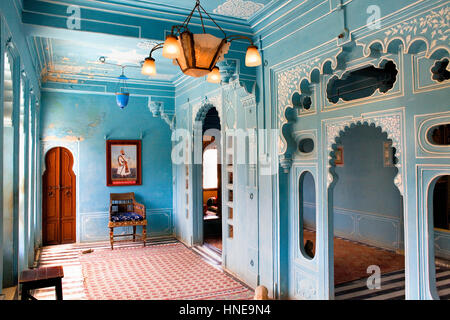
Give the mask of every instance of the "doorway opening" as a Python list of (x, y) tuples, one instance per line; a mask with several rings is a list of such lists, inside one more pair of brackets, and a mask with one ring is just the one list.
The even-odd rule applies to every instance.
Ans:
[(221, 255), (222, 249), (222, 205), (221, 194), (222, 196), (221, 170), (220, 125), (220, 119), (216, 108), (212, 107), (207, 113), (203, 121), (202, 132), (202, 181), (203, 235), (203, 243), (217, 253)]
[(332, 171), (334, 176), (334, 183), (329, 187), (332, 194), (333, 214), (333, 248), (335, 299), (405, 299), (405, 267), (403, 231), (403, 198), (393, 181), (399, 171), (395, 165), (397, 161), (392, 143), (381, 129), (372, 125), (358, 123), (349, 127), (337, 138), (334, 150)]
[(73, 171), (73, 167), (74, 161), (73, 156), (68, 149), (61, 147), (55, 147), (47, 152), (45, 159), (45, 171), (43, 177), (42, 195), (43, 209), (42, 224), (43, 222), (43, 241), (44, 245), (51, 245), (72, 243), (76, 242), (76, 177)]
[(434, 263), (435, 274), (433, 275), (435, 282), (435, 286), (433, 286), (432, 290), (436, 289), (436, 292), (440, 299), (446, 300), (450, 299), (450, 214), (450, 175), (446, 175), (436, 178), (430, 186), (432, 206), (432, 221), (433, 225), (432, 230), (433, 235), (431, 238), (433, 248), (431, 251), (435, 254), (430, 257), (432, 261), (430, 263), (432, 268)]

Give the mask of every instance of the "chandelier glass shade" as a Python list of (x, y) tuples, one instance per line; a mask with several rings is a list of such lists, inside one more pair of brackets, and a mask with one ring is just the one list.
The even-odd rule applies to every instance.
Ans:
[(221, 82), (221, 78), (220, 71), (218, 67), (214, 67), (213, 69), (208, 75), (207, 81), (211, 83), (219, 83)]
[(122, 75), (118, 77), (119, 81), (117, 85), (117, 88), (115, 93), (116, 97), (116, 102), (118, 106), (122, 109), (123, 109), (128, 105), (129, 99), (129, 94), (128, 89), (126, 83), (127, 78), (122, 71)]
[[(228, 53), (232, 41), (239, 39), (249, 40), (250, 45), (247, 50), (245, 61), (246, 66), (251, 67), (255, 67), (261, 65), (261, 57), (257, 48), (249, 37), (238, 35), (227, 36), (223, 30), (202, 7), (199, 0), (197, 0), (196, 5), (182, 25), (176, 25), (172, 27), (171, 34), (167, 36), (165, 42), (155, 45), (150, 52), (149, 57), (145, 59), (142, 69), (142, 73), (148, 75), (156, 75), (156, 70), (155, 61), (152, 57), (152, 53), (158, 49), (163, 49), (163, 57), (173, 59), (173, 63), (179, 66), (182, 72), (187, 75), (193, 77), (199, 77), (208, 76), (208, 81), (215, 83), (220, 83), (220, 72), (216, 64), (224, 59), (224, 55)], [(219, 38), (213, 35), (206, 33), (203, 21), (202, 11), (206, 14), (211, 21), (220, 29), (224, 36), (223, 38)], [(188, 27), (190, 21), (195, 11), (198, 11), (201, 21), (203, 29), (203, 33), (195, 34), (191, 33)], [(213, 75), (207, 76), (213, 72)]]
[(230, 42), (227, 42), (210, 34), (193, 34), (188, 31), (182, 32), (179, 37), (178, 42), (182, 49), (181, 53), (174, 62), (178, 64), (182, 72), (189, 76), (196, 77), (200, 77), (208, 75), (215, 67), (216, 63), (224, 59), (224, 55), (228, 52), (230, 46)]
[(249, 46), (247, 50), (245, 61), (245, 65), (249, 67), (255, 67), (261, 65), (262, 62), (261, 57), (258, 50), (256, 46)]
[(145, 75), (150, 75), (148, 76), (156, 75), (156, 67), (155, 60), (152, 58), (146, 58), (142, 66), (142, 68), (141, 73)]
[(174, 35), (171, 35), (167, 36), (163, 46), (163, 54), (162, 52), (163, 57), (170, 59), (176, 59), (179, 57), (181, 49), (180, 50), (180, 45), (178, 41), (177, 37), (173, 36)]

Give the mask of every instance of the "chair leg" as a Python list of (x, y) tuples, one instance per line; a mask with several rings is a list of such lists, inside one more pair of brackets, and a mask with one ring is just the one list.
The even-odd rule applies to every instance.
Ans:
[(113, 249), (113, 240), (114, 242), (113, 237), (113, 232), (114, 228), (110, 228), (110, 241), (112, 251)]
[(135, 242), (136, 238), (136, 226), (133, 226), (133, 242)]
[(142, 236), (143, 242), (144, 248), (146, 244), (146, 227), (144, 224), (142, 231)]
[(62, 281), (60, 278), (56, 283), (55, 285), (56, 299), (57, 300), (63, 300), (62, 282)]

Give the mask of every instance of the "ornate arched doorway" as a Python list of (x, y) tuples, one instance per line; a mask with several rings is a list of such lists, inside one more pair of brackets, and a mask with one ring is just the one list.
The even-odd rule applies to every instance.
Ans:
[(46, 169), (43, 175), (42, 200), (42, 204), (43, 214), (42, 212), (43, 241), (44, 245), (72, 243), (76, 241), (76, 177), (73, 171), (73, 167), (74, 161), (72, 153), (67, 149), (63, 147), (56, 147), (51, 149), (46, 153), (45, 160)]
[[(325, 243), (327, 255), (326, 259), (328, 272), (326, 273), (328, 285), (327, 289), (329, 298), (332, 299), (336, 297), (334, 272), (334, 247), (335, 243), (334, 238), (335, 235), (334, 230), (334, 189), (340, 177), (335, 172), (336, 162), (336, 158), (339, 152), (338, 148), (342, 137), (344, 135), (354, 127), (363, 125), (372, 127), (384, 135), (385, 142), (389, 143), (389, 148), (395, 153), (395, 159), (392, 165), (392, 169), (397, 171), (391, 177), (390, 182), (395, 191), (398, 190), (402, 213), (400, 218), (396, 221), (397, 229), (401, 230), (398, 237), (398, 242), (402, 247), (397, 252), (401, 254), (405, 251), (404, 264), (404, 270), (401, 276), (403, 283), (401, 290), (404, 295), (406, 290), (406, 299), (408, 299), (408, 290), (410, 279), (409, 277), (411, 265), (407, 253), (410, 245), (408, 241), (408, 228), (409, 214), (407, 208), (407, 204), (404, 197), (406, 187), (402, 180), (406, 174), (405, 169), (404, 144), (404, 108), (399, 108), (377, 113), (377, 112), (362, 114), (357, 117), (351, 116), (333, 119), (324, 122), (325, 140), (323, 158), (324, 156), (323, 167), (325, 176), (323, 181), (324, 193), (323, 197), (324, 201), (323, 213), (326, 217), (327, 224), (324, 227), (324, 232), (328, 235)], [(367, 273), (364, 279), (368, 280), (372, 273)], [(382, 143), (378, 148), (384, 148)]]
[(334, 180), (329, 190), (332, 195), (332, 211), (328, 211), (333, 215), (333, 246), (330, 251), (334, 253), (334, 273), (335, 299), (401, 299), (405, 297), (405, 278), (404, 271), (405, 265), (403, 232), (403, 199), (394, 181), (398, 173), (396, 151), (392, 146), (392, 142), (381, 128), (374, 125), (357, 123), (347, 127), (341, 131), (334, 147), (332, 168)]

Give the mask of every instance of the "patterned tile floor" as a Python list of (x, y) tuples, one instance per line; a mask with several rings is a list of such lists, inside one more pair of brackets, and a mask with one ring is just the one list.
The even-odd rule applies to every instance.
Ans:
[[(63, 294), (64, 300), (87, 300), (84, 287), (84, 279), (81, 265), (79, 257), (81, 251), (90, 249), (97, 250), (110, 250), (110, 246), (109, 242), (97, 242), (95, 243), (90, 243), (47, 246), (42, 248), (39, 261), (39, 266), (44, 267), (62, 265), (64, 269), (64, 277), (62, 281), (63, 289)], [(55, 300), (55, 292), (54, 288), (42, 288), (44, 289), (35, 290), (34, 295), (39, 300)], [(114, 245), (118, 248), (142, 246), (138, 244), (130, 242), (121, 242)], [(160, 238), (162, 239), (151, 240), (151, 244), (172, 243), (177, 241), (174, 239)]]
[[(42, 248), (39, 266), (48, 266), (63, 265), (65, 276), (63, 279), (63, 286), (64, 300), (88, 300), (86, 288), (87, 281), (83, 276), (83, 267), (80, 261), (91, 254), (82, 255), (80, 252), (91, 248), (97, 254), (100, 252), (110, 252), (110, 247), (109, 242), (99, 242), (87, 244), (77, 244), (50, 246)], [(219, 252), (213, 248), (206, 246), (194, 247), (191, 252), (193, 252), (200, 257), (210, 265), (223, 272), (221, 265), (221, 257)], [(40, 300), (55, 300), (54, 288), (44, 288), (35, 291), (34, 296)], [(147, 246), (166, 244), (180, 243), (175, 239), (171, 238), (161, 238), (159, 239), (151, 239), (150, 243), (147, 241)], [(125, 242), (115, 244), (115, 248), (125, 249), (142, 248), (142, 244), (129, 242)], [(251, 295), (253, 295), (253, 290), (237, 279), (226, 273), (224, 273), (226, 277), (235, 281), (244, 287), (251, 291)]]
[[(98, 242), (100, 243), (61, 245), (44, 247), (41, 252), (40, 259), (40, 266), (48, 266), (63, 265), (65, 274), (63, 281), (64, 300), (86, 300), (81, 264), (79, 260), (79, 251), (88, 249), (99, 250), (111, 249), (108, 242)], [(358, 299), (404, 299), (404, 271), (402, 270), (382, 274), (382, 288), (379, 290), (369, 290), (366, 285), (367, 275), (359, 279), (342, 283), (336, 285), (335, 294), (337, 300)], [(442, 299), (450, 300), (450, 268), (438, 267), (436, 272), (438, 293)], [(213, 250), (207, 246), (192, 247), (192, 250), (210, 264), (221, 270), (221, 258), (217, 251)], [(54, 288), (43, 288), (35, 291), (34, 295), (39, 299), (46, 300), (55, 300)], [(152, 239), (152, 244), (173, 243), (178, 241), (171, 238), (162, 238), (156, 240)], [(118, 243), (116, 247), (132, 247), (137, 245), (134, 243), (126, 243)], [(310, 236), (314, 238), (312, 234), (306, 236)]]

